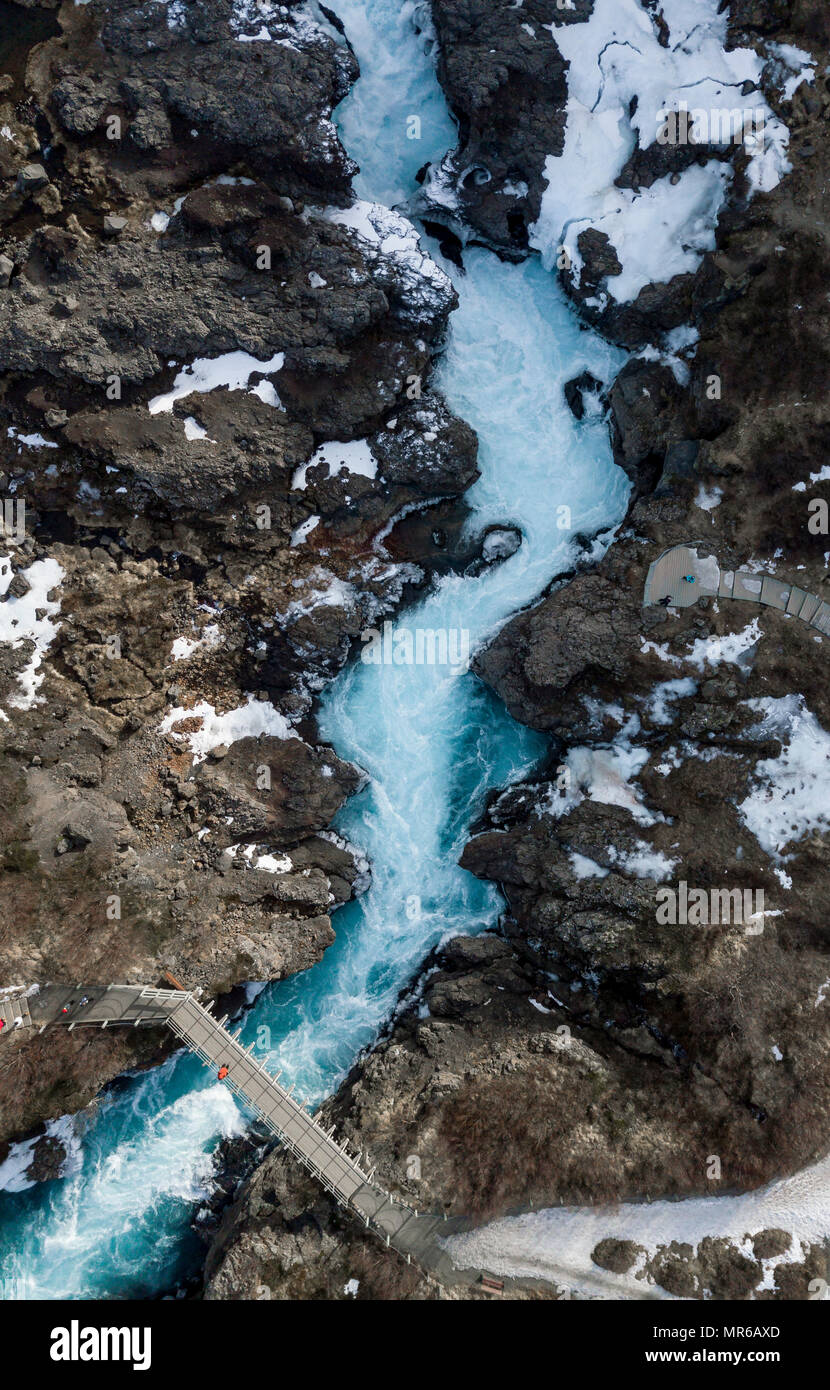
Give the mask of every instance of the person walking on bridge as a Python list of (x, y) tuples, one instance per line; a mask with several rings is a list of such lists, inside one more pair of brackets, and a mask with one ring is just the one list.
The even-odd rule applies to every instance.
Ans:
[(220, 1067), (218, 1074), (218, 1079), (221, 1081), (227, 1077), (229, 1073), (229, 1067), (224, 1062)]

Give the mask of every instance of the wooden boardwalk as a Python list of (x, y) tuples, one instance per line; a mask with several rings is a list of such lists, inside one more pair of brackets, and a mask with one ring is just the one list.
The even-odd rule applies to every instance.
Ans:
[(706, 554), (707, 547), (701, 543), (699, 549), (689, 545), (680, 545), (663, 552), (650, 566), (645, 582), (643, 606), (669, 602), (667, 606), (678, 608), (690, 607), (702, 597), (735, 599), (771, 607), (799, 618), (822, 634), (830, 636), (830, 604), (796, 586), (760, 572), (722, 570), (715, 557)]

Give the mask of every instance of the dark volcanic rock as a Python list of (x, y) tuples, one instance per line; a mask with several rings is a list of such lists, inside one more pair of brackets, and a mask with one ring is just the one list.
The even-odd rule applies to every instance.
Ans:
[(490, 242), (509, 254), (521, 257), (528, 247), (528, 227), (538, 216), (544, 182), (541, 174), (546, 156), (560, 152), (564, 141), (567, 67), (556, 46), (555, 29), (558, 24), (578, 22), (591, 13), (592, 0), (575, 0), (569, 7), (554, 7), (546, 0), (525, 0), (519, 17), (515, 7), (489, 4), (484, 0), (458, 4), (458, 0), (433, 0), (432, 13), (439, 44), (438, 76), (459, 123), (460, 147), (444, 160), (438, 176), (443, 187), (451, 189), (462, 217)]
[(219, 764), (201, 763), (195, 777), (196, 787), (208, 813), (231, 812), (235, 831), (246, 838), (256, 836), (281, 846), (326, 827), (347, 797), (355, 792), (363, 780), (357, 769), (343, 762), (330, 752), (312, 748), (297, 738), (281, 739), (261, 737), (236, 741), (228, 754)]
[(565, 397), (570, 408), (576, 419), (582, 420), (586, 412), (585, 397), (592, 395), (601, 398), (603, 390), (602, 383), (589, 372), (585, 371), (566, 383), (564, 387)]
[(85, 71), (76, 60), (61, 65), (60, 79), (51, 94), (60, 121), (71, 134), (89, 135), (100, 125), (105, 111), (123, 112), (127, 138), (145, 153), (168, 147), (173, 142), (172, 121), (198, 127), (200, 139), (208, 141), (227, 163), (242, 154), (279, 179), (290, 195), (318, 189), (347, 195), (354, 165), (344, 153), (327, 117), (357, 76), (357, 65), (349, 49), (319, 29), (310, 40), (288, 6), (273, 33), (289, 42), (238, 43), (236, 33), (260, 32), (261, 17), (254, 26), (238, 24), (231, 0), (214, 0), (208, 9), (194, 0), (182, 0), (170, 25), (166, 10), (151, 2), (110, 9), (105, 0), (91, 0), (90, 13), (102, 19), (101, 40), (109, 61), (103, 78), (97, 65)]
[(490, 646), (475, 657), (474, 670), (497, 689), (515, 718), (547, 730), (561, 718), (561, 691), (590, 671), (623, 677), (631, 660), (631, 644), (639, 616), (633, 596), (629, 597), (623, 588), (596, 574), (584, 574), (572, 581), (565, 590), (559, 589), (537, 607), (517, 616)]
[(592, 1252), (591, 1258), (597, 1265), (614, 1273), (621, 1274), (629, 1272), (635, 1264), (639, 1255), (643, 1253), (642, 1248), (632, 1241), (609, 1238), (599, 1242)]
[(779, 1228), (762, 1230), (754, 1236), (752, 1242), (754, 1254), (758, 1260), (763, 1260), (778, 1257), (785, 1255), (792, 1245), (792, 1236)]
[(57, 1136), (45, 1135), (34, 1142), (32, 1161), (26, 1171), (27, 1178), (36, 1182), (49, 1181), (60, 1177), (62, 1168), (67, 1156), (66, 1147)]

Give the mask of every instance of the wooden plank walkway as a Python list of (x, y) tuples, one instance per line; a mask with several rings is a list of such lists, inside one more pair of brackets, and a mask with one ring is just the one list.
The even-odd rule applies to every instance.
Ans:
[[(229, 1068), (225, 1082), (257, 1115), (260, 1119), (324, 1186), (344, 1204), (351, 1206), (356, 1193), (371, 1182), (371, 1176), (318, 1122), (261, 1064), (257, 1064), (251, 1055), (255, 1043), (244, 1049), (236, 1035), (229, 1034), (222, 1024), (191, 995), (178, 993), (177, 998), (170, 998), (169, 1027), (212, 1069)], [(167, 996), (178, 992), (145, 991), (145, 995)]]
[[(649, 567), (644, 588), (643, 606), (658, 604), (679, 608), (690, 607), (702, 597), (727, 598), (768, 606), (797, 617), (822, 634), (830, 636), (830, 605), (793, 584), (787, 583), (763, 572), (721, 570), (715, 557), (701, 554), (693, 545), (680, 545), (666, 550)], [(700, 551), (708, 548), (701, 542)]]

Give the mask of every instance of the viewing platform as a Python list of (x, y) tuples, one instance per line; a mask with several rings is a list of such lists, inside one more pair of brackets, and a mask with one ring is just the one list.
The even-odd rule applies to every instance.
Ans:
[(830, 637), (830, 604), (791, 583), (785, 582), (763, 572), (721, 570), (715, 556), (705, 554), (707, 548), (702, 542), (699, 547), (680, 545), (664, 551), (649, 567), (644, 588), (643, 607), (658, 604), (681, 609), (691, 607), (701, 598), (730, 599), (768, 606), (797, 617), (822, 634)]

